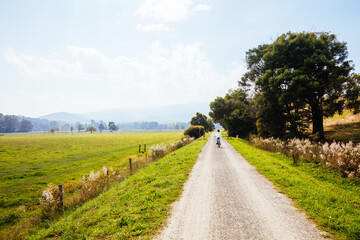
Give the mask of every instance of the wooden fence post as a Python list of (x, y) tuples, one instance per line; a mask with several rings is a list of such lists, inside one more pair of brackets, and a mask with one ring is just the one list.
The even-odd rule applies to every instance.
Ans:
[(146, 152), (146, 144), (144, 144), (144, 152)]
[(139, 154), (141, 151), (141, 144), (139, 144)]
[(61, 184), (58, 185), (59, 189), (59, 210), (62, 211), (63, 209), (63, 185)]
[(132, 161), (130, 157), (129, 159), (129, 163), (130, 171), (132, 171)]

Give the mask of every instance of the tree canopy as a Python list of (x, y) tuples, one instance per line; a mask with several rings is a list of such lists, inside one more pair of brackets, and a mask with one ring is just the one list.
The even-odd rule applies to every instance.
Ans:
[(0, 133), (4, 133), (23, 132), (30, 132), (32, 129), (33, 127), (32, 122), (24, 118), (18, 117), (14, 115), (4, 115), (0, 113)]
[(223, 98), (219, 97), (210, 103), (210, 107), (211, 111), (209, 114), (212, 119), (216, 122), (220, 123), (228, 132), (230, 136), (234, 136), (247, 137), (251, 133), (256, 132), (255, 117), (255, 106), (251, 103), (247, 97), (247, 93), (241, 89), (235, 90), (230, 90), (228, 94)]
[(186, 136), (193, 137), (196, 139), (200, 137), (205, 135), (205, 130), (204, 126), (198, 125), (191, 125), (189, 128), (184, 131), (184, 135)]
[(91, 132), (96, 131), (98, 130), (94, 127), (92, 126), (88, 126), (90, 127), (87, 127), (86, 131), (89, 132), (93, 133)]
[(109, 122), (108, 126), (110, 131), (117, 131), (118, 129), (118, 128), (115, 124), (114, 122)]
[(206, 132), (213, 131), (214, 129), (214, 125), (212, 121), (205, 116), (205, 115), (198, 112), (197, 111), (196, 116), (195, 116), (191, 119), (190, 124), (196, 126), (196, 125), (201, 126), (203, 126)]
[(32, 130), (33, 126), (31, 122), (31, 121), (24, 119), (22, 119), (20, 123), (19, 132), (30, 132)]
[(350, 73), (353, 69), (351, 61), (347, 60), (348, 54), (346, 43), (338, 41), (335, 35), (326, 32), (316, 33), (293, 33), (289, 32), (280, 36), (272, 44), (264, 44), (250, 50), (246, 54), (246, 60), (249, 70), (238, 83), (245, 88), (249, 86), (251, 82), (255, 84), (256, 100), (259, 107), (257, 115), (257, 125), (260, 134), (281, 137), (288, 131), (297, 136), (311, 121), (313, 133), (318, 133), (320, 141), (324, 139), (323, 117), (325, 113), (330, 115), (342, 109), (345, 102), (342, 98), (347, 97), (352, 99), (351, 106), (357, 106), (359, 91), (354, 90), (356, 83), (356, 77), (351, 78)]

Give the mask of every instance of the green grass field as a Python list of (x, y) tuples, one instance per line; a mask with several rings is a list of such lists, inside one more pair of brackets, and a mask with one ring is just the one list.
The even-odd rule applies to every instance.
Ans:
[(149, 239), (154, 236), (165, 222), (169, 214), (171, 204), (179, 197), (182, 191), (183, 185), (187, 179), (190, 172), (207, 140), (200, 139), (192, 143), (179, 149), (152, 163), (120, 183), (113, 186), (109, 190), (98, 197), (89, 201), (79, 208), (74, 211), (65, 212), (65, 216), (57, 221), (51, 221), (44, 223), (42, 229), (33, 229), (33, 235), (26, 236), (26, 239), (132, 239), (136, 238), (145, 239)]
[(84, 175), (88, 175), (90, 171), (98, 171), (104, 166), (116, 166), (122, 160), (128, 156), (137, 153), (139, 144), (147, 144), (147, 148), (155, 144), (172, 142), (182, 136), (182, 132), (178, 131), (159, 131), (155, 132), (138, 132), (91, 134), (89, 133), (60, 135), (30, 135), (9, 135), (0, 137), (0, 231), (6, 231), (7, 227), (14, 225), (23, 218), (29, 217), (32, 211), (26, 212), (19, 211), (18, 207), (35, 205), (39, 204), (39, 198), (43, 189), (50, 183), (58, 184), (80, 179)]
[(296, 205), (305, 210), (308, 215), (323, 229), (334, 235), (334, 239), (345, 239), (360, 240), (360, 182), (352, 179), (342, 177), (340, 173), (336, 171), (332, 171), (328, 168), (311, 162), (301, 162), (299, 166), (294, 166), (291, 158), (283, 155), (258, 149), (249, 145), (246, 141), (238, 139), (229, 139), (228, 142), (233, 145), (235, 149), (253, 165), (257, 168), (258, 171), (272, 181), (283, 192), (295, 201)]

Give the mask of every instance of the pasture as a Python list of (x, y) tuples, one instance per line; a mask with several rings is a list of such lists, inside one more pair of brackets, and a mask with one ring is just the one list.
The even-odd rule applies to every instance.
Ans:
[(39, 228), (32, 229), (23, 239), (133, 239), (152, 239), (158, 232), (166, 221), (170, 211), (172, 203), (181, 196), (183, 185), (187, 179), (191, 170), (197, 159), (199, 154), (207, 141), (201, 138), (177, 150), (154, 162), (149, 163), (148, 165), (118, 184), (113, 185), (109, 190), (98, 197), (89, 201), (82, 206), (73, 211), (65, 212), (64, 216), (54, 221), (49, 221), (45, 223)]
[(39, 197), (43, 189), (50, 183), (58, 184), (80, 179), (83, 175), (87, 175), (92, 171), (98, 171), (104, 166), (110, 167), (115, 166), (122, 160), (128, 156), (137, 153), (139, 148), (139, 144), (146, 144), (148, 148), (152, 145), (162, 143), (166, 144), (175, 140), (182, 136), (182, 131), (158, 131), (154, 132), (138, 132), (100, 133), (93, 134), (87, 133), (44, 135), (38, 134), (0, 136), (0, 231), (3, 231), (7, 226), (15, 224), (24, 214), (19, 213), (19, 207), (24, 206), (28, 207), (39, 204)]

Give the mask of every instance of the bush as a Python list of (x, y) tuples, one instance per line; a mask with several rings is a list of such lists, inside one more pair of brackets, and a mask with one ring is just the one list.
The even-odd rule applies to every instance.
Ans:
[(205, 131), (204, 126), (196, 125), (192, 125), (187, 129), (185, 130), (184, 135), (191, 136), (189, 137), (194, 137), (196, 139), (204, 135), (205, 133)]

